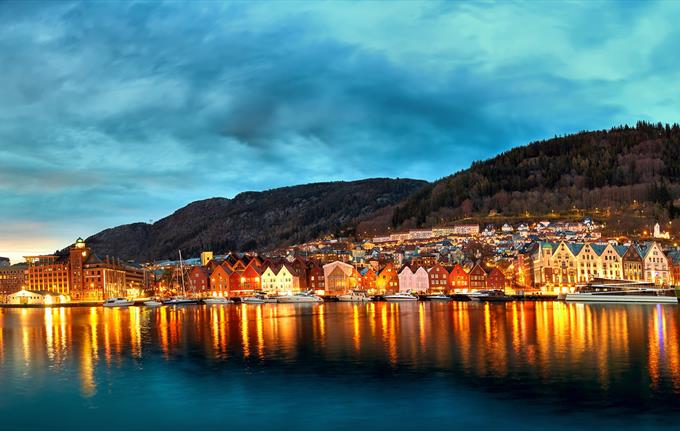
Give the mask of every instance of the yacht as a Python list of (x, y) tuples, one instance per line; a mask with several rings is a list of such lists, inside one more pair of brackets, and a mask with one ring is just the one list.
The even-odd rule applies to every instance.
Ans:
[(585, 286), (578, 287), (576, 292), (567, 294), (565, 298), (567, 302), (613, 303), (645, 303), (662, 304), (666, 303), (677, 304), (678, 300), (675, 290), (672, 288), (662, 288), (650, 282), (605, 281), (594, 282)]
[(134, 305), (134, 301), (130, 301), (124, 298), (111, 298), (106, 300), (103, 304), (104, 307), (128, 307), (132, 305)]
[(367, 302), (372, 301), (372, 298), (366, 294), (366, 292), (358, 290), (355, 290), (337, 297), (339, 302)]
[(322, 298), (310, 292), (301, 292), (291, 295), (287, 295), (277, 296), (276, 299), (278, 303), (318, 303), (323, 302)]
[(418, 297), (409, 292), (395, 292), (397, 293), (386, 295), (384, 295), (384, 299), (389, 302), (396, 302), (413, 301), (417, 301)]
[(163, 304), (168, 305), (181, 305), (198, 304), (198, 299), (183, 297), (185, 296), (175, 296), (169, 298), (162, 301)]
[(209, 305), (217, 305), (230, 304), (234, 303), (234, 301), (230, 299), (222, 297), (210, 297), (212, 298), (207, 298), (203, 299), (203, 303)]
[(491, 302), (508, 302), (515, 300), (510, 296), (506, 295), (503, 291), (499, 290), (481, 290), (474, 294), (470, 295), (472, 300)]
[(255, 295), (243, 297), (241, 299), (241, 303), (248, 304), (260, 304), (265, 303), (265, 295), (256, 294)]
[(452, 299), (451, 297), (442, 293), (437, 293), (439, 294), (431, 294), (426, 296), (426, 299), (432, 301), (448, 301)]
[(159, 307), (163, 305), (163, 303), (162, 302), (155, 299), (149, 299), (151, 300), (144, 301), (144, 303), (143, 304), (148, 307)]

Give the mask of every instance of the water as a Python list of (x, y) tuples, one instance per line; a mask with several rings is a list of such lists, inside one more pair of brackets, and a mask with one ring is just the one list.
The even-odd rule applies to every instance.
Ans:
[(113, 309), (94, 308), (0, 309), (0, 429), (5, 430), (235, 429), (300, 430), (333, 429), (357, 430), (444, 429), (571, 429), (589, 427), (620, 429), (677, 428), (680, 418), (680, 355), (678, 306), (642, 305), (588, 305), (553, 302), (495, 304), (422, 302), (401, 304), (379, 303), (274, 304)]

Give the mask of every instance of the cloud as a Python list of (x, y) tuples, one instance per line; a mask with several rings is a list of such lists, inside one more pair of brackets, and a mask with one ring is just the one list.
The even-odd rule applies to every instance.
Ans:
[(0, 7), (0, 62), (4, 76), (0, 88), (0, 216), (0, 236), (21, 233), (38, 241), (38, 234), (26, 226), (51, 226), (66, 243), (77, 230), (82, 237), (116, 224), (158, 218), (193, 200), (305, 182), (383, 176), (436, 179), (511, 147), (558, 134), (647, 120), (678, 121), (680, 77), (673, 51), (680, 39), (677, 23), (680, 7), (670, 2), (580, 3), (444, 2), (361, 2), (348, 7), (345, 2), (158, 3), (56, 2), (10, 2)]

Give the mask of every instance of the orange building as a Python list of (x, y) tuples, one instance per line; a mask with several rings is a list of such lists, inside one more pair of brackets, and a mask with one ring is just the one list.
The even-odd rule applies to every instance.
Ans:
[(376, 290), (376, 273), (372, 268), (368, 268), (363, 270), (360, 278), (359, 279), (359, 285), (360, 289), (368, 292), (369, 293), (374, 293)]
[(378, 294), (393, 293), (399, 291), (399, 282), (398, 273), (394, 267), (393, 263), (387, 263), (383, 268), (378, 274), (376, 280), (376, 289)]

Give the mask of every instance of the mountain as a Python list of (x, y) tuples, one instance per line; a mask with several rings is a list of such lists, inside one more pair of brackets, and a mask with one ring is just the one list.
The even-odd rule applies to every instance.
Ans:
[[(638, 122), (635, 127), (624, 126), (601, 131), (584, 132), (533, 143), (510, 150), (488, 160), (473, 163), (471, 167), (427, 185), (414, 193), (392, 211), (392, 227), (398, 229), (420, 226), (430, 226), (468, 218), (488, 219), (490, 214), (499, 214), (503, 217), (533, 217), (596, 214), (620, 231), (626, 233), (654, 220), (668, 222), (678, 217), (679, 212), (672, 201), (680, 196), (680, 128), (677, 124), (667, 125)], [(680, 227), (680, 220), (674, 227)]]
[(218, 252), (233, 250), (245, 251), (254, 249), (263, 250), (305, 241), (352, 227), (362, 219), (399, 202), (412, 193), (426, 185), (425, 181), (406, 179), (384, 179), (380, 178), (349, 182), (327, 182), (280, 188), (259, 192), (243, 192), (232, 199), (214, 198), (194, 202), (153, 224), (141, 223), (130, 224), (104, 230), (86, 239), (87, 243), (101, 256), (108, 255), (128, 260), (146, 261), (155, 259), (174, 258), (180, 248), (186, 256), (196, 255), (203, 250)]

